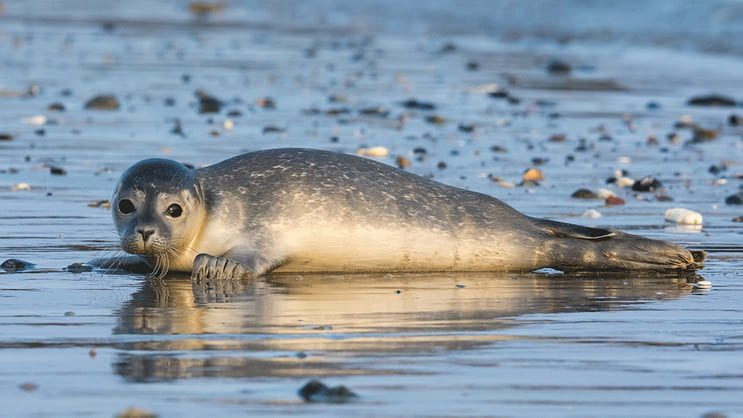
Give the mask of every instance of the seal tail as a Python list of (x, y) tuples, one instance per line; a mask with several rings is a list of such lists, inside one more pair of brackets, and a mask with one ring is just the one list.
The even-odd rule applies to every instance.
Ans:
[(692, 251), (667, 241), (655, 240), (614, 230), (587, 227), (552, 221), (538, 219), (534, 221), (549, 237), (545, 243), (548, 258), (551, 262), (549, 267), (565, 271), (598, 270), (694, 270), (703, 268), (707, 252), (701, 251)]

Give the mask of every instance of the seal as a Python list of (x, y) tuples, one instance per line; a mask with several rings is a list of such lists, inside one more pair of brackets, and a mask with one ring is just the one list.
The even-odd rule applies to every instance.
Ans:
[(565, 271), (702, 269), (705, 252), (693, 252), (669, 242), (654, 240), (611, 229), (591, 228), (526, 216), (492, 196), (453, 187), (366, 158), (320, 150), (287, 148), (250, 152), (203, 168), (193, 169), (170, 159), (148, 159), (135, 164), (123, 173), (113, 195), (113, 216), (123, 250), (136, 256), (126, 266), (144, 262), (163, 276), (168, 270), (191, 272), (194, 280), (226, 280), (275, 272), (337, 272), (530, 271), (546, 267)]

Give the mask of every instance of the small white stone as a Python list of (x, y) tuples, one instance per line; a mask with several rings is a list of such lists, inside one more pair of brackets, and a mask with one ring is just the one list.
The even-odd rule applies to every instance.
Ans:
[(667, 221), (676, 223), (680, 224), (691, 225), (701, 225), (703, 222), (703, 218), (701, 214), (684, 208), (672, 208), (666, 210), (664, 216)]
[(605, 200), (606, 198), (617, 196), (614, 192), (610, 190), (605, 188), (601, 188), (596, 193), (598, 197)]
[(628, 156), (621, 156), (616, 160), (621, 164), (630, 164), (631, 162), (631, 158)]
[(234, 123), (232, 119), (226, 119), (223, 123), (224, 129), (227, 130), (232, 130), (234, 127)]
[(597, 219), (602, 217), (602, 214), (598, 211), (594, 209), (587, 209), (580, 217), (592, 219)]
[(635, 182), (636, 181), (628, 177), (618, 177), (616, 181), (617, 186), (621, 188), (631, 187)]
[(22, 119), (23, 123), (34, 125), (43, 125), (45, 124), (47, 120), (46, 116), (42, 115), (38, 115)]
[(389, 155), (389, 151), (386, 147), (382, 146), (375, 146), (377, 147), (363, 148), (359, 148), (356, 152), (357, 155), (367, 157), (385, 157)]
[(712, 283), (710, 281), (704, 280), (702, 280), (697, 282), (692, 285), (696, 288), (701, 289), (709, 289), (712, 287)]
[(11, 186), (11, 190), (15, 192), (16, 191), (27, 191), (31, 190), (31, 188), (30, 184), (23, 182)]

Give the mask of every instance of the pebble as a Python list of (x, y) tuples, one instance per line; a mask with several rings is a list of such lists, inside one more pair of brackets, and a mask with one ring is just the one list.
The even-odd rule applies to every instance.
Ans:
[(614, 197), (617, 195), (612, 191), (611, 190), (604, 188), (600, 188), (596, 193), (598, 198), (602, 199), (606, 199), (610, 197)]
[(381, 158), (389, 156), (389, 151), (386, 147), (382, 146), (375, 146), (377, 147), (361, 148), (357, 149), (356, 154), (360, 156), (367, 157), (374, 157)]
[(67, 172), (64, 168), (53, 166), (51, 166), (50, 168), (50, 172), (53, 176), (54, 175), (62, 176), (67, 174)]
[(670, 208), (665, 211), (664, 216), (665, 220), (671, 222), (680, 224), (693, 225), (701, 225), (703, 222), (703, 218), (700, 213), (683, 208)]
[(634, 182), (632, 186), (632, 191), (645, 192), (653, 192), (662, 187), (662, 183), (658, 180), (651, 176), (647, 176), (643, 178)]
[(437, 168), (441, 170), (446, 169), (447, 167), (447, 163), (443, 161), (439, 161), (437, 164)]
[(14, 139), (14, 137), (12, 134), (6, 133), (0, 133), (0, 141), (10, 141)]
[(94, 110), (109, 110), (107, 111), (119, 110), (120, 104), (118, 100), (115, 96), (107, 94), (96, 96), (88, 100), (84, 105), (85, 109)]
[(406, 157), (402, 156), (398, 156), (396, 159), (396, 164), (398, 168), (404, 169), (408, 168), (412, 165), (412, 161)]
[(572, 193), (571, 197), (573, 198), (586, 199), (594, 199), (598, 198), (598, 195), (592, 191), (584, 188), (581, 188)]
[(105, 208), (107, 209), (111, 207), (111, 204), (109, 200), (100, 200), (96, 201), (92, 201), (87, 204), (88, 207), (95, 208)]
[(743, 222), (743, 216), (739, 216), (734, 218), (730, 221), (734, 222), (739, 223)]
[(35, 267), (35, 264), (23, 260), (17, 259), (7, 259), (0, 265), (0, 269), (9, 272), (17, 272), (32, 269)]
[(598, 211), (594, 209), (587, 209), (581, 216), (581, 217), (591, 219), (597, 219), (602, 217), (602, 214)]
[(535, 168), (530, 168), (523, 172), (522, 177), (523, 182), (531, 182), (542, 181), (545, 177), (543, 171), (539, 169)]
[(21, 119), (24, 124), (36, 125), (38, 126), (46, 124), (48, 119), (43, 115), (37, 115), (31, 117)]
[(619, 177), (615, 179), (615, 183), (618, 187), (622, 188), (631, 187), (637, 182), (633, 179), (628, 177)]
[(693, 127), (693, 132), (692, 143), (701, 143), (711, 141), (717, 138), (718, 134), (717, 130), (707, 129), (697, 126)]
[(567, 75), (572, 71), (572, 67), (567, 63), (560, 60), (556, 59), (548, 62), (547, 69), (548, 73), (555, 75)]
[(55, 102), (53, 103), (52, 103), (47, 106), (47, 110), (52, 111), (58, 112), (62, 112), (66, 110), (65, 106), (61, 103), (59, 102)]
[(36, 391), (39, 387), (39, 385), (35, 383), (31, 382), (26, 382), (19, 385), (19, 388), (24, 391), (29, 392)]
[(275, 109), (276, 107), (276, 103), (273, 98), (267, 97), (261, 97), (256, 100), (256, 105), (262, 108), (267, 109)]
[(357, 399), (359, 395), (357, 395), (346, 387), (342, 385), (333, 387), (329, 387), (318, 380), (311, 380), (298, 391), (298, 395), (306, 402), (333, 403), (345, 403)]
[(564, 142), (567, 140), (567, 136), (564, 134), (552, 134), (548, 139), (549, 142), (560, 143)]
[(150, 411), (143, 409), (135, 407), (129, 407), (124, 410), (116, 415), (115, 418), (157, 418), (156, 414)]
[(712, 283), (709, 281), (705, 280), (701, 280), (693, 284), (693, 287), (700, 289), (709, 289), (712, 287)]
[(475, 130), (475, 125), (473, 124), (466, 124), (460, 123), (459, 125), (458, 123), (458, 128), (461, 132), (470, 133), (474, 132)]
[(738, 126), (743, 125), (743, 122), (741, 117), (736, 114), (731, 114), (728, 118), (728, 124), (731, 126)]
[(229, 131), (234, 129), (234, 121), (231, 119), (226, 119), (225, 121), (224, 119), (223, 125), (224, 129)]
[(30, 185), (30, 184), (23, 182), (11, 186), (11, 191), (15, 192), (18, 191), (29, 191), (32, 189)]
[(446, 123), (446, 119), (444, 117), (437, 115), (430, 115), (425, 118), (426, 122), (433, 124), (440, 125)]
[(709, 106), (728, 107), (732, 107), (736, 106), (736, 101), (732, 98), (727, 96), (712, 94), (707, 95), (696, 96), (691, 98), (687, 101), (687, 105), (694, 106)]
[(610, 196), (605, 199), (605, 204), (608, 206), (613, 206), (624, 205), (625, 203), (624, 199), (621, 198), (617, 196)]
[(272, 125), (268, 125), (263, 127), (262, 132), (263, 134), (276, 133), (281, 133), (285, 132), (285, 129)]
[(728, 196), (725, 200), (725, 203), (729, 205), (739, 205), (743, 204), (743, 195), (742, 193), (739, 193)]
[(436, 105), (430, 102), (419, 101), (411, 98), (400, 103), (404, 107), (409, 109), (422, 110), (436, 110)]
[(194, 93), (199, 101), (199, 107), (198, 112), (202, 114), (207, 113), (219, 113), (223, 105), (222, 101), (206, 92), (202, 90), (198, 90)]

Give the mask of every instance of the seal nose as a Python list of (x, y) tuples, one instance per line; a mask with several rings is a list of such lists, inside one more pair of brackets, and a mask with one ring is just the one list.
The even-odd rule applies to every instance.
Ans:
[(142, 237), (144, 242), (147, 242), (147, 239), (155, 232), (154, 229), (150, 228), (145, 229), (139, 228), (141, 229), (137, 229), (137, 231)]

